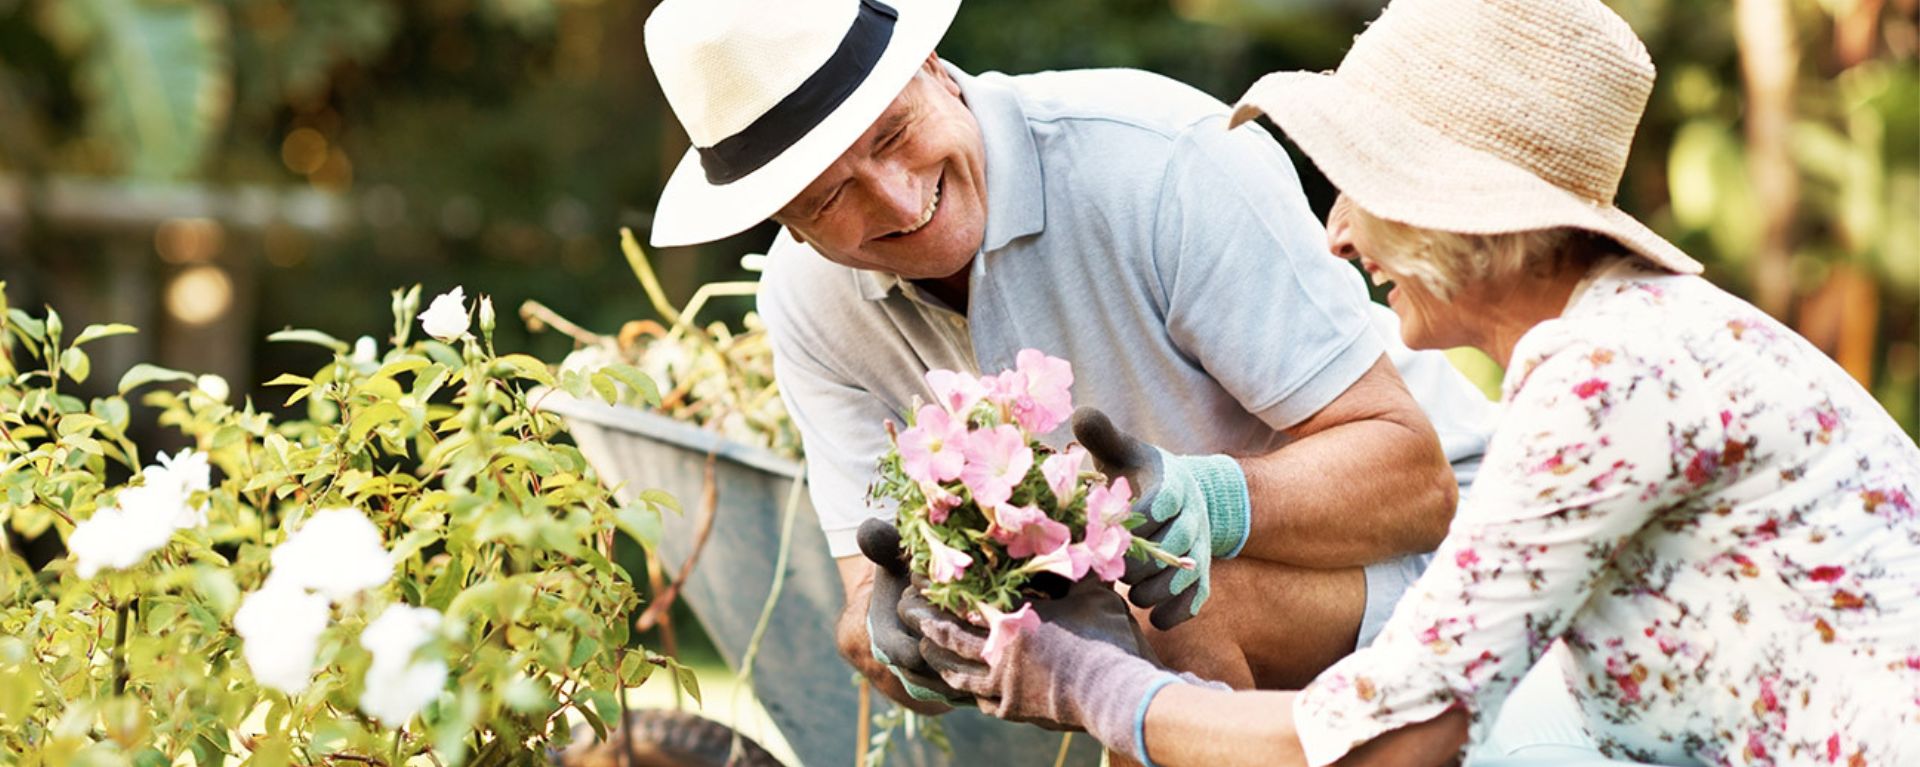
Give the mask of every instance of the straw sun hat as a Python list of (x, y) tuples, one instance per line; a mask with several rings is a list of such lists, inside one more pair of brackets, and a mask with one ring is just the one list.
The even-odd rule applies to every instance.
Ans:
[(772, 216), (807, 186), (861, 136), (900, 93), (948, 29), (960, 0), (666, 0), (648, 17), (644, 32), (646, 52), (667, 100), (694, 145), (671, 175), (657, 207), (650, 239), (654, 246), (690, 245), (734, 235)]
[(1669, 270), (1698, 274), (1701, 265), (1613, 204), (1634, 133), (1651, 90), (1655, 72), (1645, 47), (1625, 22), (1597, 0), (1395, 0), (1357, 40), (1335, 73), (1283, 72), (1266, 75), (1243, 96), (1232, 117), (1235, 125), (1265, 113), (1358, 205), (1378, 217), (1418, 227), (1464, 234), (1493, 234), (1566, 226), (1600, 233)]

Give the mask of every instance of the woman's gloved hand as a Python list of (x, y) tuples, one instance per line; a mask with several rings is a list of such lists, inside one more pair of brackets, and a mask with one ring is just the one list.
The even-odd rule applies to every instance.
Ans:
[(976, 696), (982, 710), (997, 717), (1061, 729), (1082, 728), (1108, 746), (1147, 764), (1142, 727), (1149, 700), (1165, 685), (1179, 681), (1214, 686), (1191, 675), (1177, 675), (1146, 659), (1150, 655), (1124, 600), (1109, 587), (1093, 578), (1076, 583), (1063, 598), (1029, 602), (1040, 619), (1039, 624), (1013, 631), (990, 664), (986, 659), (988, 632), (941, 610), (919, 607), (912, 592), (902, 602), (902, 614), (911, 630), (922, 635), (921, 654), (951, 688)]

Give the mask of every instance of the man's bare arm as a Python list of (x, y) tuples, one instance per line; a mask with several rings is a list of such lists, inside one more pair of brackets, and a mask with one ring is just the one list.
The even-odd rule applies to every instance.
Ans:
[(1366, 565), (1398, 555), (1433, 550), (1444, 537), (1458, 499), (1457, 484), (1434, 429), (1387, 357), (1382, 356), (1369, 371), (1326, 407), (1286, 432), (1294, 440), (1273, 454), (1239, 459), (1247, 478), (1251, 509), (1251, 534), (1241, 555), (1299, 566), (1324, 568)]

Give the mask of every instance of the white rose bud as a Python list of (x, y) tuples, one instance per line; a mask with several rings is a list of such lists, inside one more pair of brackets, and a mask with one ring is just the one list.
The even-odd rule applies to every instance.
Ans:
[(390, 606), (363, 631), (359, 642), (374, 656), (366, 676), (360, 704), (361, 709), (387, 725), (397, 727), (403, 725), (443, 691), (448, 673), (447, 664), (441, 660), (413, 660), (413, 654), (430, 640), (441, 624), (442, 615), (434, 609), (401, 605)]
[(491, 334), (496, 325), (496, 317), (494, 307), (490, 297), (481, 297), (479, 304), (479, 326), (483, 333)]
[(351, 354), (350, 362), (357, 367), (373, 366), (378, 360), (378, 349), (377, 344), (371, 336), (361, 336), (356, 341)]
[(219, 375), (206, 374), (198, 377), (195, 381), (195, 387), (210, 398), (218, 402), (226, 402), (230, 394), (230, 388), (227, 381)]
[(271, 576), (261, 590), (248, 594), (233, 618), (235, 631), (243, 640), (243, 652), (254, 677), (263, 685), (293, 695), (302, 692), (310, 682), (319, 638), (331, 619), (327, 598)]
[(345, 600), (363, 590), (385, 584), (395, 568), (391, 556), (382, 543), (379, 531), (359, 509), (338, 508), (318, 511), (272, 553), (273, 577), (303, 589), (313, 589), (335, 601)]
[(435, 298), (427, 310), (419, 315), (419, 319), (424, 330), (431, 336), (442, 341), (450, 342), (466, 334), (470, 323), (470, 318), (464, 303), (464, 293), (462, 287), (455, 287), (450, 291)]

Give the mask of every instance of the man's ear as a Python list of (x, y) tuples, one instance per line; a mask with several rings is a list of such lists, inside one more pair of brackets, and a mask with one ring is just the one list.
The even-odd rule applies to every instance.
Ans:
[(961, 92), (957, 82), (946, 69), (935, 51), (930, 53), (922, 65), (922, 74), (930, 77), (943, 89), (955, 97), (959, 97)]

